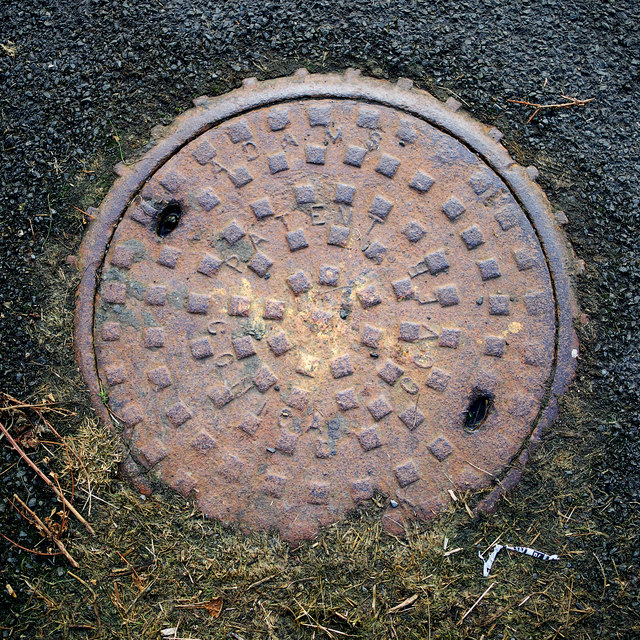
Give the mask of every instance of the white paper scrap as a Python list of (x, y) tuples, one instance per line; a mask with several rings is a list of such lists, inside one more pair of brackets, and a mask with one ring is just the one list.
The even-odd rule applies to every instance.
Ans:
[(538, 551), (528, 547), (496, 544), (491, 553), (486, 560), (480, 552), (478, 552), (478, 556), (484, 562), (483, 571), (483, 576), (488, 577), (496, 557), (503, 548), (530, 556), (542, 560), (559, 560), (559, 558), (556, 554), (551, 555)]

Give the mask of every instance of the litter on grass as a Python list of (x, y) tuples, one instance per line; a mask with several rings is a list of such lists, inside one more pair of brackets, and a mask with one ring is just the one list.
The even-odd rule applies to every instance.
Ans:
[(559, 556), (554, 554), (550, 555), (533, 549), (528, 547), (496, 544), (486, 561), (481, 552), (478, 552), (478, 556), (484, 562), (483, 571), (483, 576), (488, 577), (494, 562), (497, 556), (503, 548), (530, 556), (535, 558), (549, 561), (550, 560), (559, 560)]

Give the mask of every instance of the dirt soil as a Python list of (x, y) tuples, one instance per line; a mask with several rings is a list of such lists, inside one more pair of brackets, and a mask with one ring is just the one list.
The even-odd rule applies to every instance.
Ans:
[[(640, 57), (637, 2), (501, 2), (485, 0), (428, 3), (405, 1), (214, 2), (173, 0), (108, 3), (100, 0), (7, 0), (0, 7), (0, 421), (42, 469), (48, 471), (97, 532), (93, 536), (68, 512), (2, 436), (0, 440), (0, 629), (3, 638), (159, 638), (162, 629), (177, 629), (166, 637), (243, 639), (336, 638), (635, 638), (640, 635), (639, 558), (640, 362), (639, 316), (640, 128), (637, 112)], [(413, 527), (402, 540), (383, 533), (376, 522), (386, 497), (323, 532), (316, 541), (293, 548), (271, 534), (243, 535), (204, 519), (190, 503), (169, 492), (143, 496), (117, 474), (120, 451), (109, 430), (95, 418), (74, 361), (72, 323), (77, 271), (74, 260), (88, 218), (83, 212), (99, 203), (114, 179), (113, 164), (141, 152), (156, 124), (167, 124), (199, 95), (226, 93), (248, 76), (277, 77), (303, 67), (317, 73), (350, 67), (383, 79), (404, 76), (442, 99), (454, 95), (473, 116), (504, 131), (506, 145), (518, 163), (539, 167), (541, 184), (556, 209), (567, 213), (566, 231), (585, 269), (575, 277), (582, 314), (576, 322), (581, 342), (578, 376), (561, 403), (560, 417), (527, 468), (523, 480), (492, 515), (472, 520), (467, 509), (478, 497), (462, 495), (438, 521)], [(561, 557), (553, 563), (503, 551), (487, 580), (478, 556), (495, 541), (531, 546)], [(516, 98), (543, 104), (564, 102), (563, 95), (593, 101), (580, 107), (543, 109), (528, 123), (533, 109), (507, 101)], [(39, 531), (26, 507), (36, 513), (79, 566), (75, 567)]]

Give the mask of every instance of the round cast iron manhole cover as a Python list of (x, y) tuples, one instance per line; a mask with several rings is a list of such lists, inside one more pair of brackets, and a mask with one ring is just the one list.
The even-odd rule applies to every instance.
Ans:
[(503, 476), (503, 486), (516, 479), (529, 447), (555, 416), (557, 399), (571, 375), (577, 346), (571, 327), (571, 298), (563, 265), (567, 255), (542, 192), (496, 141), (499, 135), (401, 80), (397, 85), (363, 78), (356, 74), (314, 76), (299, 71), (295, 77), (259, 83), (249, 79), (242, 89), (218, 98), (205, 98), (172, 125), (136, 165), (119, 168), (120, 177), (107, 196), (82, 246), (83, 277), (77, 311), (77, 355), (99, 411), (118, 426), (131, 456), (127, 466), (132, 475), (143, 473), (194, 499), (206, 515), (250, 529), (278, 529), (287, 540), (306, 539), (378, 491), (390, 498), (384, 524), (393, 529), (406, 516), (427, 518), (441, 511), (450, 499), (449, 490), (483, 488)]

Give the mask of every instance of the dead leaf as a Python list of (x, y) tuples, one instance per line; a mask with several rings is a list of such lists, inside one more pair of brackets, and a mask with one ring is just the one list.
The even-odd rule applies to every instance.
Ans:
[(204, 606), (204, 607), (214, 619), (219, 617), (221, 613), (223, 605), (223, 601), (222, 597), (214, 597), (208, 602)]

